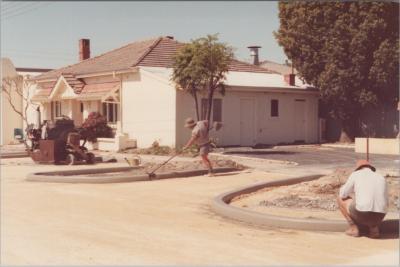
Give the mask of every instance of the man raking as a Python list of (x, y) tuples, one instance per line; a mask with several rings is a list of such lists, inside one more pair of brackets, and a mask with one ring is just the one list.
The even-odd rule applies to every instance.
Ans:
[(188, 118), (185, 122), (185, 127), (192, 130), (192, 135), (188, 142), (183, 148), (184, 149), (188, 148), (194, 144), (198, 145), (200, 155), (202, 159), (203, 164), (208, 168), (208, 176), (214, 176), (212, 166), (210, 160), (208, 159), (208, 155), (210, 151), (209, 129), (209, 125), (208, 120), (199, 121), (196, 123), (193, 118)]

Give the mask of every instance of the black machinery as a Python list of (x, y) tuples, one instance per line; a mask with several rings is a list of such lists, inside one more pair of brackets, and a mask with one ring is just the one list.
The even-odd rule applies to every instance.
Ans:
[(89, 164), (94, 164), (94, 154), (89, 152), (87, 148), (80, 144), (81, 136), (76, 128), (75, 128), (73, 120), (66, 118), (56, 119), (55, 123), (48, 121), (45, 122), (40, 129), (34, 129), (32, 128), (28, 130), (28, 137), (32, 143), (29, 152), (30, 155), (33, 160), (38, 163), (51, 163), (55, 164), (60, 163), (65, 163), (69, 165), (73, 165), (83, 161)]

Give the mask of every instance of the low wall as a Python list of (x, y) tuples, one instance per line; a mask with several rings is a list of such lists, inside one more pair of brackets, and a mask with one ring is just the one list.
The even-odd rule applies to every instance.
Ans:
[(90, 143), (87, 144), (88, 149), (91, 150), (112, 151), (118, 151), (123, 150), (127, 148), (135, 148), (136, 146), (136, 140), (129, 139), (126, 135), (119, 135), (114, 138), (97, 138), (97, 143), (92, 144)]
[[(312, 175), (306, 176), (276, 180), (268, 182), (263, 182), (232, 191), (221, 194), (214, 198), (212, 204), (212, 209), (218, 214), (224, 217), (236, 220), (258, 226), (303, 230), (316, 231), (324, 231), (341, 232), (348, 228), (347, 222), (343, 219), (339, 220), (306, 218), (299, 218), (284, 216), (280, 216), (253, 211), (245, 208), (241, 208), (230, 205), (231, 200), (242, 195), (252, 193), (264, 188), (270, 187), (291, 185), (307, 181), (311, 181), (319, 178), (323, 175)], [(399, 231), (399, 219), (389, 219), (383, 221), (380, 226), (380, 231), (383, 233), (395, 233), (398, 237)], [(289, 207), (287, 212), (290, 212)]]
[[(71, 183), (117, 183), (130, 182), (147, 181), (174, 178), (180, 178), (203, 175), (208, 173), (207, 169), (167, 172), (151, 175), (147, 173), (143, 174), (135, 173), (134, 170), (142, 167), (113, 167), (111, 168), (100, 168), (96, 169), (92, 168), (88, 169), (81, 169), (57, 171), (43, 172), (31, 173), (27, 175), (26, 180), (33, 182)], [(237, 171), (237, 168), (221, 167), (213, 169), (215, 173), (223, 173)], [(98, 176), (93, 174), (103, 174)], [(117, 175), (112, 173), (119, 173)]]
[[(383, 154), (396, 155), (400, 155), (400, 139), (396, 138), (368, 138), (369, 152), (369, 153), (374, 154)], [(367, 138), (355, 138), (355, 152), (358, 153), (366, 153), (367, 151)]]

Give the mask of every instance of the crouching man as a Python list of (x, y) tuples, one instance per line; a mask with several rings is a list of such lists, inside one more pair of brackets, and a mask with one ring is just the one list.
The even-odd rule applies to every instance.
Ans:
[(187, 143), (182, 149), (187, 149), (193, 144), (198, 145), (200, 154), (204, 165), (208, 168), (208, 176), (214, 176), (212, 166), (210, 160), (208, 159), (208, 155), (210, 151), (209, 129), (209, 125), (208, 120), (199, 121), (196, 123), (193, 118), (188, 118), (185, 122), (185, 127), (191, 129), (192, 133), (191, 137)]
[(369, 227), (369, 238), (379, 238), (379, 225), (382, 221), (387, 211), (388, 201), (387, 185), (385, 178), (381, 175), (375, 172), (375, 168), (366, 160), (358, 160), (356, 169), (349, 177), (345, 184), (340, 188), (338, 200), (338, 204), (341, 212), (349, 224), (349, 228), (345, 233), (351, 236), (358, 237), (359, 235), (359, 226), (363, 225)]

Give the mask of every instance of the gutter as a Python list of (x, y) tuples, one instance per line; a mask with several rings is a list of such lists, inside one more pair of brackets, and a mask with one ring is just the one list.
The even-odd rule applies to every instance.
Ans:
[[(93, 73), (78, 75), (76, 75), (75, 78), (84, 78), (95, 77), (113, 75), (118, 74), (122, 74), (133, 73), (137, 72), (139, 68), (137, 67), (134, 67), (126, 69), (112, 71), (102, 72)], [(27, 81), (34, 81), (38, 83), (49, 82), (57, 81), (59, 79), (57, 78), (39, 79), (35, 79), (35, 77), (32, 78)]]
[(226, 85), (227, 89), (230, 89), (230, 91), (247, 92), (264, 92), (285, 93), (291, 93), (308, 94), (312, 94), (319, 95), (319, 93), (318, 89), (314, 88), (310, 88), (288, 87), (268, 87), (242, 86), (238, 86)]

